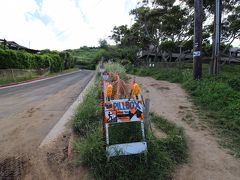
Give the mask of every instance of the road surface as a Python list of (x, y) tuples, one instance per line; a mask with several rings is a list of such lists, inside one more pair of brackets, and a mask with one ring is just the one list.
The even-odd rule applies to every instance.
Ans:
[(20, 153), (27, 153), (35, 151), (48, 133), (78, 96), (88, 83), (93, 76), (95, 72), (86, 70), (83, 70), (78, 72), (33, 83), (10, 88), (0, 89), (0, 160), (4, 159), (4, 157), (11, 156)]

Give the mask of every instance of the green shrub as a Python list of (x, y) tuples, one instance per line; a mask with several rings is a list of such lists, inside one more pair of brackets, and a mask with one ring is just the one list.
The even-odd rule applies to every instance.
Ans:
[(58, 52), (47, 50), (44, 51), (39, 54), (31, 54), (27, 52), (18, 50), (5, 49), (5, 50), (0, 48), (0, 69), (40, 69), (49, 68), (50, 66), (50, 71), (53, 72), (58, 72), (64, 70), (62, 69), (66, 69), (74, 67), (76, 59), (72, 57), (70, 53), (68, 52), (62, 53), (61, 57), (59, 52)]
[(50, 70), (52, 72), (58, 72), (63, 70), (64, 68), (64, 60), (60, 58), (59, 54), (52, 54), (50, 55), (51, 59), (51, 63)]
[(121, 79), (125, 80), (127, 78), (126, 75), (126, 71), (124, 67), (118, 63), (106, 63), (104, 66), (106, 71), (109, 72), (118, 73)]
[(240, 91), (240, 76), (233, 78), (228, 80), (228, 83), (230, 87), (237, 91)]

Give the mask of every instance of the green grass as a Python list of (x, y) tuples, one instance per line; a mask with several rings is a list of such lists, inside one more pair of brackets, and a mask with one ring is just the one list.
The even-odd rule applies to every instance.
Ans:
[(178, 127), (173, 123), (162, 117), (156, 116), (155, 114), (151, 114), (150, 118), (152, 122), (156, 125), (156, 127), (163, 131), (166, 135), (167, 133), (167, 138), (166, 138), (162, 140), (166, 147), (168, 152), (174, 161), (178, 163), (186, 162), (186, 161), (188, 157), (188, 149), (185, 135), (183, 129)]
[(175, 67), (167, 68), (160, 67), (156, 68), (130, 68), (128, 72), (138, 75), (147, 76), (151, 76), (158, 80), (167, 80), (173, 82), (181, 83), (182, 85), (188, 92), (192, 97), (195, 103), (200, 109), (200, 113), (204, 121), (209, 125), (210, 129), (214, 129), (214, 132), (221, 137), (221, 144), (230, 148), (235, 156), (240, 157), (240, 94), (239, 90), (240, 86), (240, 65), (225, 65), (220, 67), (220, 74), (214, 77), (208, 75), (208, 69), (207, 65), (203, 65), (203, 76), (202, 80), (196, 81), (192, 80), (192, 70), (188, 67), (192, 67), (187, 64), (180, 69)]
[(95, 48), (81, 47), (83, 48), (72, 50), (72, 52), (71, 53), (73, 57), (75, 57), (77, 61), (76, 60), (76, 64), (77, 64), (85, 68), (90, 69), (95, 69), (98, 61), (100, 60), (102, 56), (105, 51), (104, 49), (100, 48)]
[(2, 69), (4, 70), (0, 70), (0, 85), (5, 85), (13, 83), (16, 83), (29, 80), (33, 79), (37, 77), (37, 74), (34, 72), (33, 71), (31, 72), (27, 70), (21, 70), (17, 69), (19, 70), (12, 69), (14, 70), (6, 69)]
[(55, 73), (51, 73), (49, 72), (45, 74), (40, 76), (35, 73), (30, 73), (26, 74), (22, 73), (24, 74), (20, 76), (18, 75), (19, 76), (14, 76), (14, 80), (12, 74), (10, 74), (6, 77), (0, 76), (0, 85), (5, 85), (13, 83), (20, 83), (28, 80), (32, 80), (37, 78), (40, 77), (50, 77), (59, 75), (72, 72), (76, 71), (80, 71), (79, 70), (78, 68), (74, 68), (70, 69), (64, 70), (63, 71)]
[(121, 65), (117, 63), (105, 63), (104, 66), (105, 70), (108, 72), (118, 73), (120, 77), (122, 80), (126, 80), (127, 78), (126, 69)]
[(12, 79), (0, 79), (0, 85), (5, 85), (13, 83), (18, 83), (29, 80), (36, 78), (36, 76), (27, 76), (29, 77), (24, 77)]
[(49, 77), (59, 75), (73, 72), (79, 71), (79, 68), (70, 68), (72, 69), (67, 69), (60, 72), (54, 73), (50, 73), (46, 75)]
[[(127, 156), (112, 157), (108, 163), (107, 161), (105, 149), (102, 142), (102, 138), (101, 121), (102, 115), (99, 99), (100, 95), (98, 82), (96, 85), (90, 90), (83, 103), (79, 108), (77, 113), (73, 121), (73, 128), (78, 137), (75, 142), (74, 148), (77, 160), (82, 165), (88, 167), (90, 171), (96, 179), (165, 179), (171, 179), (176, 165), (180, 163), (186, 162), (187, 156), (187, 147), (185, 137), (182, 129), (162, 118), (155, 115), (151, 114), (151, 119), (156, 125), (159, 128), (167, 134), (167, 138), (163, 139), (157, 139), (152, 132), (149, 132), (147, 138), (148, 149), (147, 158), (147, 164), (146, 159), (143, 154)], [(131, 137), (140, 138), (140, 136), (132, 134), (132, 132), (128, 132), (129, 128), (119, 127), (115, 126), (110, 133), (112, 137), (112, 143), (120, 143), (129, 138), (134, 141)], [(137, 126), (133, 125), (130, 129), (132, 130)], [(125, 138), (116, 138), (119, 136), (125, 136)]]
[(94, 85), (94, 86), (85, 97), (84, 101), (79, 108), (74, 118), (73, 122), (73, 126), (72, 126), (75, 133), (82, 137), (84, 137), (88, 135), (88, 134), (96, 131), (100, 124), (101, 113), (100, 98), (100, 91), (97, 87), (97, 84)]
[(130, 122), (128, 123), (118, 123), (110, 124), (109, 131), (109, 144), (119, 144), (124, 143), (137, 142), (142, 141), (141, 123), (139, 122)]

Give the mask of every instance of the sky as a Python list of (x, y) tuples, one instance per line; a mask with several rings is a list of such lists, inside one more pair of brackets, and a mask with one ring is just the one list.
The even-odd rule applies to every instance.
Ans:
[[(0, 39), (5, 39), (9, 41), (14, 41), (21, 45), (35, 49), (40, 49), (38, 50), (47, 49), (56, 50), (75, 49), (84, 46), (98, 46), (99, 39), (106, 39), (110, 44), (114, 43), (107, 37), (112, 34), (111, 32), (114, 26), (118, 26), (127, 24), (129, 27), (133, 22), (133, 18), (129, 14), (130, 10), (136, 8), (139, 0), (0, 0)], [(232, 44), (236, 46), (240, 45), (240, 41), (236, 41)]]
[(140, 0), (0, 0), (0, 39), (5, 39), (9, 41), (14, 41), (21, 45), (35, 49), (47, 49), (56, 50), (75, 49), (84, 46), (99, 46), (98, 40), (105, 39), (110, 43), (112, 42), (108, 38), (111, 34), (113, 27), (125, 24), (130, 26), (133, 22), (133, 17), (129, 16), (129, 11), (137, 7), (137, 2)]

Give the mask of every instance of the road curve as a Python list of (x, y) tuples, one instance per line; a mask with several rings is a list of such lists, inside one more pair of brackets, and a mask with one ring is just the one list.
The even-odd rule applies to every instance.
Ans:
[(0, 160), (4, 157), (18, 153), (27, 153), (35, 150), (44, 138), (78, 96), (88, 83), (93, 76), (95, 72), (87, 70), (83, 70), (78, 72), (45, 80), (19, 86), (0, 89)]

